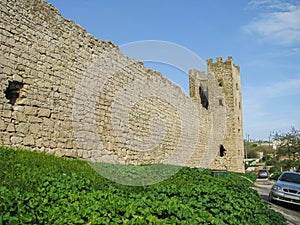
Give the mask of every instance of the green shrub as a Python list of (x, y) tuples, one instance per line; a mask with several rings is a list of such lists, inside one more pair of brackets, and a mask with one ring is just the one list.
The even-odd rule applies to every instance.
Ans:
[(2, 169), (0, 173), (0, 224), (218, 224), (285, 224), (285, 220), (282, 215), (271, 210), (267, 204), (261, 200), (257, 192), (250, 188), (253, 184), (253, 175), (230, 173), (228, 178), (216, 177), (211, 176), (211, 171), (206, 169), (184, 168), (170, 178), (159, 183), (148, 186), (126, 186), (114, 183), (96, 174), (86, 162), (78, 160), (69, 160), (40, 153), (4, 148), (0, 148), (0, 165)]

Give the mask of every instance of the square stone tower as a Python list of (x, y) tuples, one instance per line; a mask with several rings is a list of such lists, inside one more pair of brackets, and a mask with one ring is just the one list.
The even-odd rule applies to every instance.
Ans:
[(243, 135), (242, 112), (242, 97), (240, 79), (240, 67), (235, 65), (232, 60), (232, 56), (229, 56), (227, 61), (223, 62), (222, 57), (218, 57), (216, 62), (214, 63), (212, 59), (207, 59), (207, 64), (208, 76), (214, 76), (218, 84), (218, 88), (220, 89), (223, 94), (223, 100), (219, 100), (219, 105), (226, 107), (226, 117), (224, 118), (226, 121), (224, 140), (224, 142), (220, 144), (220, 154), (216, 158), (211, 167), (214, 168), (227, 169), (231, 171), (244, 172), (244, 146)]
[(244, 172), (244, 148), (243, 135), (242, 112), (242, 103), (240, 79), (240, 68), (231, 62), (233, 57), (229, 56), (227, 61), (223, 62), (222, 58), (218, 57), (216, 63), (211, 59), (207, 59), (207, 73), (199, 71), (194, 69), (189, 71), (190, 96), (198, 106), (199, 110), (199, 119), (201, 130), (199, 133), (199, 141), (196, 152), (193, 156), (191, 166), (202, 167), (208, 167), (212, 169), (219, 169), (240, 172)]

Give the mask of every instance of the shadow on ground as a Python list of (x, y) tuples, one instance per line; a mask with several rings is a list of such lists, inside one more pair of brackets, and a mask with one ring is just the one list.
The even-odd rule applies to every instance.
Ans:
[(277, 202), (276, 200), (273, 204), (283, 207), (287, 209), (292, 210), (296, 212), (300, 212), (300, 207), (299, 205), (295, 205), (282, 202)]

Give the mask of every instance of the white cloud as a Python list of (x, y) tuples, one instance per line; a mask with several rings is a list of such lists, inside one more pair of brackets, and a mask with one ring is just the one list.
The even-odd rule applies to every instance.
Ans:
[(299, 115), (300, 111), (300, 105), (298, 104), (300, 97), (300, 79), (290, 79), (287, 80), (270, 83), (264, 86), (245, 86), (243, 89), (243, 111), (245, 132), (250, 134), (257, 139), (265, 139), (270, 131), (287, 130), (292, 126), (299, 127), (300, 125)]
[(250, 0), (248, 4), (248, 8), (252, 9), (269, 10), (275, 10), (284, 11), (296, 9), (294, 8), (297, 7), (296, 1), (278, 0)]
[(300, 54), (300, 48), (293, 48), (289, 50), (285, 53), (285, 56), (289, 56), (296, 55)]
[[(244, 109), (247, 108), (247, 114), (251, 115), (255, 115), (257, 117), (261, 117), (269, 115), (275, 113), (265, 106), (267, 104), (277, 100), (279, 98), (286, 99), (285, 101), (288, 105), (288, 102), (296, 101), (297, 98), (300, 98), (300, 79), (288, 79), (290, 80), (281, 81), (268, 84), (264, 86), (245, 86), (243, 89), (243, 101)], [(298, 105), (293, 108), (298, 108), (300, 111), (300, 105)], [(279, 109), (276, 113), (278, 113), (283, 109)]]
[(260, 1), (256, 0), (251, 0), (248, 5), (250, 10), (251, 9), (259, 10), (260, 13), (247, 25), (244, 28), (245, 31), (249, 33), (254, 35), (258, 35), (263, 41), (273, 41), (280, 44), (287, 45), (293, 44), (300, 43), (300, 5), (299, 3), (283, 1), (281, 0), (264, 0)]
[(274, 83), (270, 85), (265, 87), (262, 91), (262, 94), (268, 98), (274, 98), (286, 96), (300, 95), (300, 79), (291, 79), (289, 80), (288, 80), (281, 82)]
[(245, 91), (247, 94), (247, 100), (256, 101), (259, 99), (259, 102), (263, 104), (263, 103), (271, 100), (275, 98), (281, 97), (300, 96), (300, 79), (289, 79), (287, 80), (281, 81), (268, 84), (264, 86), (247, 86), (245, 87)]

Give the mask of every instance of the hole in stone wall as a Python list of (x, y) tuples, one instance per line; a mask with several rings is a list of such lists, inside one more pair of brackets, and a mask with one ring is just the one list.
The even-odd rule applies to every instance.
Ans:
[(204, 91), (202, 87), (200, 85), (199, 90), (199, 92), (202, 106), (206, 109), (208, 109), (209, 104), (207, 96), (208, 92), (207, 90), (206, 93)]
[(9, 100), (9, 103), (13, 106), (14, 106), (18, 97), (19, 97), (20, 91), (22, 88), (24, 84), (20, 82), (14, 81), (9, 81), (9, 84), (7, 88), (4, 92), (5, 93), (5, 97)]
[(222, 106), (223, 106), (223, 102), (222, 99), (219, 99), (219, 105)]
[(220, 145), (219, 154), (220, 152), (220, 157), (224, 157), (226, 154), (226, 150), (223, 145)]
[(222, 79), (218, 79), (218, 85), (219, 87), (223, 87), (223, 80)]

